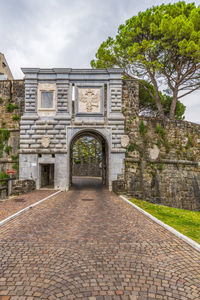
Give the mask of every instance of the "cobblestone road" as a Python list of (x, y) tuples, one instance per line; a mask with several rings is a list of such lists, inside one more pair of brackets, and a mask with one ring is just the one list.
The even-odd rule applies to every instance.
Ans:
[[(150, 220), (114, 194), (109, 192), (105, 189), (96, 187), (92, 189), (88, 186), (83, 190), (78, 183), (75, 188), (67, 193), (63, 192), (39, 205), (6, 224), (0, 228), (0, 300), (63, 299), (88, 299), (92, 300), (111, 299), (128, 299), (132, 300), (161, 299), (179, 299), (184, 300), (191, 299), (200, 300), (200, 254), (185, 243), (178, 239), (161, 227)], [(93, 201), (83, 201), (88, 198)]]
[[(38, 201), (56, 192), (55, 190), (35, 190), (31, 192), (26, 194), (14, 197), (6, 200), (0, 201), (0, 221), (3, 220), (11, 215)], [(21, 202), (19, 202), (16, 200), (20, 198), (24, 200)]]

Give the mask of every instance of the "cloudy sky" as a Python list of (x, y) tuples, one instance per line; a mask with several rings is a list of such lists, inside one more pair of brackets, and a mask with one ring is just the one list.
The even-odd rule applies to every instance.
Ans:
[[(93, 58), (101, 42), (109, 36), (115, 36), (118, 26), (140, 11), (152, 6), (161, 4), (160, 0), (59, 0), (0, 0), (0, 52), (4, 53), (15, 78), (23, 78), (20, 67), (59, 67), (86, 68), (90, 67), (90, 62)], [(200, 92), (197, 92), (182, 100), (187, 107), (185, 119), (195, 122), (200, 122)], [(188, 2), (194, 2), (200, 6), (200, 0), (196, 1), (185, 1)], [(173, 1), (163, 0), (162, 3), (177, 2)]]

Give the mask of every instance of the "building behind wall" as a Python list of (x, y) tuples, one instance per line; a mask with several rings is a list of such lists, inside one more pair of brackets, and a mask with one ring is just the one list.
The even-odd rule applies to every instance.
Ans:
[(0, 80), (12, 80), (14, 79), (8, 64), (5, 58), (4, 54), (0, 53)]

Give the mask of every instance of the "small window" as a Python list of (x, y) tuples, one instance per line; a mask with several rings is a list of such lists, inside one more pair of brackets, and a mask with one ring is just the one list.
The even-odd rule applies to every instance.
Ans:
[(41, 92), (41, 108), (47, 109), (52, 108), (53, 108), (53, 92), (46, 91), (42, 91), (44, 92)]

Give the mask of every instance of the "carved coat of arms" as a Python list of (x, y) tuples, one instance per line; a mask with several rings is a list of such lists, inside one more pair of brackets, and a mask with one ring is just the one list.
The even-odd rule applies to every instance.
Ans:
[(100, 111), (100, 89), (96, 88), (79, 88), (78, 93), (78, 111), (82, 113), (82, 112), (91, 113), (99, 113)]
[(50, 137), (47, 135), (46, 135), (42, 137), (41, 142), (42, 146), (45, 148), (47, 148), (49, 146), (50, 142)]

